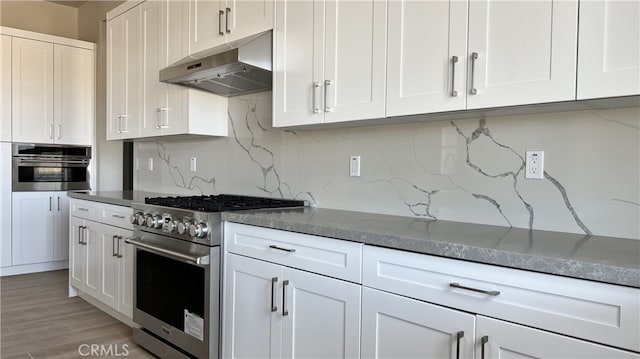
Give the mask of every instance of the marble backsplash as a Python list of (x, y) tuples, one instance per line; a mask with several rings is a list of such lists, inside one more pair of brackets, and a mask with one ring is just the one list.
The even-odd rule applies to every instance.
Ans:
[[(271, 128), (271, 93), (264, 93), (229, 99), (229, 136), (225, 138), (183, 138), (136, 142), (135, 153), (141, 164), (153, 157), (155, 167), (151, 172), (142, 164), (135, 175), (135, 189), (177, 194), (207, 194), (230, 193), (305, 199), (320, 207), (537, 229), (640, 239), (640, 108), (581, 111), (481, 119), (323, 130), (284, 130)], [(545, 180), (524, 180), (524, 155), (527, 150), (545, 150)], [(361, 155), (361, 177), (349, 177), (349, 155)], [(197, 173), (189, 172), (190, 157), (197, 157)]]

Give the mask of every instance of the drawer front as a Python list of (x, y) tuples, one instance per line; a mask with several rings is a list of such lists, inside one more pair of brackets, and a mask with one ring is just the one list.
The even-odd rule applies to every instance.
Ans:
[(362, 244), (334, 239), (266, 228), (226, 222), (225, 227), (225, 238), (224, 245), (227, 252), (243, 255), (291, 267), (305, 270), (361, 284), (362, 252)]
[(542, 329), (565, 334), (640, 352), (640, 290), (632, 288), (501, 267), (375, 247), (365, 246), (363, 253), (363, 285), (422, 300), (514, 322)]
[(94, 202), (75, 199), (70, 199), (70, 212), (71, 216), (77, 217), (90, 220), (96, 221), (98, 217), (98, 203)]
[(130, 217), (133, 212), (133, 210), (129, 207), (120, 206), (100, 203), (99, 206), (99, 216), (98, 221), (107, 224), (119, 227), (126, 229), (133, 229), (133, 226), (130, 222)]

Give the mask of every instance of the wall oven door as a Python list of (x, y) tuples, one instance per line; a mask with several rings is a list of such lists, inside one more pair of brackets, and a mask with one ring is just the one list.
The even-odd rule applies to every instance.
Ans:
[(218, 356), (219, 316), (219, 288), (220, 248), (206, 246), (136, 230), (134, 236), (126, 241), (135, 246), (134, 263), (134, 301), (133, 320), (157, 339), (197, 358), (214, 358)]
[(90, 189), (89, 167), (91, 156), (91, 148), (82, 146), (46, 145), (24, 144), (14, 144), (12, 158), (12, 191), (51, 191), (84, 190)]

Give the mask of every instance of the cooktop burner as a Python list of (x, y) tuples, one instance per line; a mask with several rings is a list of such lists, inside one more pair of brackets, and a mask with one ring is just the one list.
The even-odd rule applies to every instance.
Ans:
[(145, 198), (145, 204), (176, 208), (204, 212), (214, 212), (255, 209), (295, 207), (305, 206), (305, 201), (281, 199), (221, 194), (223, 195), (195, 196), (159, 197), (149, 197)]

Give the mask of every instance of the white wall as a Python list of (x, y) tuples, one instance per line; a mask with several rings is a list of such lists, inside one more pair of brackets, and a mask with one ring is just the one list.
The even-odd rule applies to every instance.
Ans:
[[(229, 99), (230, 132), (228, 138), (163, 140), (136, 143), (136, 155), (143, 165), (148, 157), (155, 160), (154, 172), (149, 172), (144, 165), (136, 174), (136, 189), (181, 194), (233, 193), (306, 199), (321, 207), (558, 231), (604, 235), (640, 239), (640, 108), (584, 111), (375, 127), (305, 131), (285, 131), (271, 128), (271, 94), (265, 93)], [(525, 150), (545, 150), (546, 180), (525, 180), (521, 167)], [(348, 157), (360, 154), (362, 161), (361, 177), (348, 177)], [(198, 157), (198, 173), (189, 173), (189, 158)]]
[(15, 28), (42, 33), (76, 39), (78, 38), (78, 9), (73, 7), (56, 4), (42, 0), (22, 0), (14, 1), (2, 0), (0, 3), (0, 25)]

